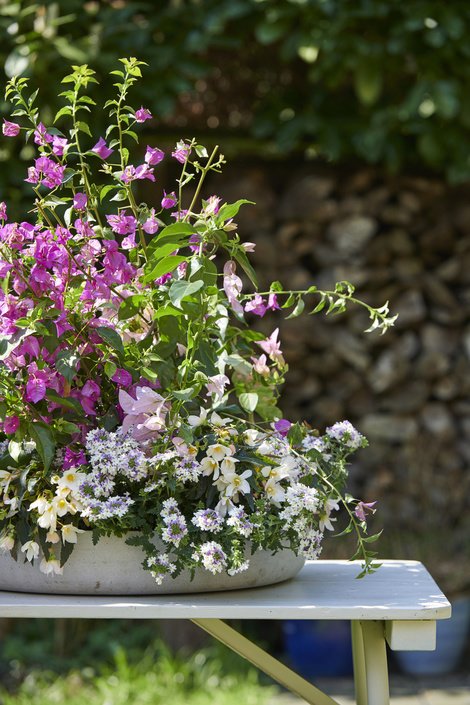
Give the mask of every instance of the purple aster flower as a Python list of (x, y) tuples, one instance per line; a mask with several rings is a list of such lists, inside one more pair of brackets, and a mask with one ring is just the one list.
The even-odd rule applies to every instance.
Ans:
[(79, 192), (74, 195), (73, 202), (73, 206), (75, 210), (86, 210), (88, 199), (86, 194), (81, 192)]
[(163, 151), (158, 148), (153, 148), (147, 145), (145, 156), (145, 162), (150, 165), (157, 165), (163, 160), (165, 155)]
[(54, 135), (52, 139), (52, 152), (58, 156), (63, 156), (65, 150), (69, 145), (69, 144), (66, 138), (62, 138), (56, 135)]
[(155, 210), (156, 209), (152, 208), (149, 216), (146, 221), (142, 224), (142, 228), (145, 232), (149, 234), (153, 234), (157, 232), (159, 228), (159, 223), (157, 218), (155, 215)]
[(253, 298), (244, 305), (245, 312), (250, 312), (258, 316), (263, 317), (265, 314), (267, 309), (266, 302), (260, 294), (256, 294)]
[(367, 521), (367, 514), (372, 514), (376, 511), (374, 507), (377, 503), (376, 501), (367, 503), (365, 502), (359, 501), (355, 508), (354, 513), (360, 521)]
[(105, 216), (112, 230), (118, 234), (123, 235), (134, 233), (136, 229), (137, 223), (135, 217), (131, 215), (127, 217), (125, 209), (118, 214), (119, 215), (113, 214), (114, 215)]
[(178, 161), (183, 164), (187, 161), (191, 151), (191, 147), (187, 143), (183, 141), (179, 141), (176, 146), (173, 152), (172, 151), (172, 156)]
[(147, 109), (141, 106), (141, 108), (136, 111), (135, 114), (135, 118), (136, 122), (141, 123), (145, 122), (147, 120), (152, 119), (152, 115), (150, 111)]
[(103, 137), (100, 137), (98, 141), (91, 150), (93, 152), (97, 154), (101, 159), (106, 159), (112, 154), (114, 150), (107, 147), (106, 143)]
[(162, 199), (161, 204), (162, 208), (167, 209), (173, 208), (176, 204), (177, 202), (177, 198), (175, 192), (168, 194), (164, 191), (164, 196)]
[(280, 419), (274, 423), (274, 427), (277, 432), (283, 437), (286, 437), (292, 425), (292, 423), (286, 419)]
[(34, 133), (34, 142), (39, 145), (43, 146), (53, 141), (53, 136), (47, 133), (46, 129), (42, 122), (38, 124), (38, 125)]
[(5, 119), (4, 118), (2, 129), (3, 135), (9, 137), (14, 137), (18, 135), (20, 131), (20, 127), (17, 123), (11, 122)]
[(18, 416), (14, 415), (15, 416), (6, 416), (3, 425), (3, 430), (6, 435), (11, 435), (15, 433), (19, 427), (20, 422)]

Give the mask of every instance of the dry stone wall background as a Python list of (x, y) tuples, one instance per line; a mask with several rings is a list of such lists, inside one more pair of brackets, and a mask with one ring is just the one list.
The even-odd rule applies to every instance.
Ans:
[[(242, 239), (256, 242), (255, 261), (264, 284), (277, 278), (291, 288), (302, 288), (314, 283), (328, 289), (338, 280), (350, 280), (362, 298), (377, 307), (389, 299), (391, 311), (400, 315), (395, 327), (387, 334), (364, 334), (368, 317), (357, 307), (338, 317), (310, 316), (281, 323), (281, 340), (290, 369), (282, 403), (287, 419), (305, 419), (320, 429), (337, 420), (348, 418), (369, 438), (370, 446), (353, 462), (351, 491), (367, 500), (379, 500), (380, 522), (399, 545), (387, 549), (442, 564), (445, 573), (470, 553), (470, 468), (470, 208), (468, 188), (455, 189), (431, 178), (389, 177), (371, 168), (346, 172), (302, 165), (232, 166), (213, 185), (218, 194), (231, 201), (245, 196), (256, 202), (256, 207), (247, 207), (236, 217)], [(468, 567), (457, 581), (470, 582)], [(260, 324), (272, 331), (273, 319)]]

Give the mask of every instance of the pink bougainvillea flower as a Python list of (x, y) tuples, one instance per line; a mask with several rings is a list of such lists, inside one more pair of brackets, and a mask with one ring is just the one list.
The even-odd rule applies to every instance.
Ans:
[(280, 343), (278, 340), (279, 328), (276, 328), (274, 332), (266, 339), (262, 341), (256, 341), (256, 344), (260, 346), (263, 350), (272, 360), (277, 362), (282, 365), (284, 361), (280, 347)]
[(132, 375), (126, 370), (122, 368), (118, 368), (114, 374), (111, 378), (114, 382), (120, 386), (124, 387), (128, 387), (132, 385)]
[(191, 146), (182, 140), (178, 141), (173, 152), (172, 151), (172, 156), (178, 161), (183, 164), (186, 162), (189, 157), (191, 150)]
[(156, 209), (152, 208), (148, 217), (146, 221), (142, 224), (142, 228), (145, 232), (149, 234), (153, 234), (157, 232), (159, 228), (159, 223), (157, 218), (155, 215), (155, 210)]
[(81, 211), (86, 210), (88, 199), (86, 194), (81, 192), (79, 192), (74, 195), (73, 202), (73, 206), (75, 210), (77, 210)]
[(38, 125), (34, 132), (34, 142), (39, 145), (43, 146), (53, 141), (53, 136), (48, 133), (45, 127), (41, 121)]
[(20, 424), (18, 416), (14, 415), (15, 416), (6, 416), (3, 425), (3, 430), (6, 435), (11, 435), (15, 433), (18, 429)]
[(153, 148), (147, 145), (146, 150), (145, 156), (144, 158), (146, 163), (153, 166), (158, 164), (164, 159), (165, 153), (161, 149), (157, 148)]
[(367, 514), (372, 514), (376, 511), (374, 507), (377, 503), (376, 501), (368, 503), (359, 501), (356, 506), (354, 512), (357, 518), (361, 521), (367, 521)]
[(106, 216), (106, 218), (112, 230), (118, 234), (123, 235), (134, 233), (136, 229), (137, 225), (137, 221), (135, 217), (131, 215), (130, 216), (126, 215), (126, 211), (124, 210), (117, 214)]
[(155, 182), (155, 177), (153, 172), (153, 168), (147, 163), (138, 166), (135, 171), (135, 178), (140, 180), (145, 179)]
[(141, 108), (136, 111), (135, 114), (135, 118), (136, 122), (141, 123), (145, 122), (147, 120), (152, 119), (153, 116), (149, 110), (141, 106)]
[(244, 308), (245, 312), (250, 312), (261, 317), (265, 315), (267, 308), (266, 302), (260, 294), (256, 294), (251, 300), (246, 303)]
[(3, 260), (0, 260), (0, 278), (2, 278), (6, 277), (7, 273), (13, 269), (13, 264), (10, 263)]
[(176, 204), (177, 202), (177, 198), (175, 192), (168, 194), (164, 191), (164, 195), (161, 201), (161, 204), (162, 208), (167, 209), (173, 208)]
[(122, 240), (121, 244), (121, 248), (125, 250), (129, 250), (133, 249), (137, 246), (135, 234), (135, 231), (134, 231), (130, 233)]
[(3, 135), (9, 137), (14, 137), (18, 135), (20, 131), (20, 127), (17, 123), (8, 121), (9, 120), (4, 119), (2, 129)]
[(174, 218), (176, 222), (183, 221), (187, 215), (189, 210), (185, 209), (181, 209), (183, 210), (175, 211), (170, 214), (172, 218)]
[(101, 398), (101, 390), (98, 384), (92, 380), (87, 380), (79, 392), (79, 400), (86, 414), (96, 416), (95, 404)]
[(97, 143), (92, 147), (91, 151), (97, 154), (101, 159), (106, 159), (112, 154), (114, 150), (108, 147), (107, 146), (105, 141), (103, 137), (100, 137)]
[(286, 437), (292, 425), (292, 423), (286, 419), (279, 419), (274, 423), (274, 427), (277, 432), (283, 437)]
[(3, 201), (1, 202), (0, 203), (0, 219), (4, 221), (7, 219), (7, 207), (5, 202)]
[(52, 150), (55, 155), (59, 156), (63, 156), (65, 150), (69, 145), (67, 139), (54, 135), (52, 139)]
[(243, 308), (241, 304), (238, 300), (238, 296), (240, 295), (242, 288), (242, 281), (235, 273), (236, 269), (236, 265), (234, 261), (230, 260), (224, 266), (223, 274), (224, 272), (223, 287), (229, 303), (235, 313), (242, 315), (243, 313)]
[(65, 170), (65, 166), (58, 163), (45, 156), (42, 156), (35, 160), (35, 166), (28, 169), (28, 177), (24, 180), (30, 183), (36, 183), (41, 182), (50, 189), (60, 185), (62, 183)]
[(56, 328), (57, 336), (60, 338), (63, 334), (63, 333), (74, 329), (68, 322), (67, 319), (67, 315), (65, 311), (63, 311), (54, 322)]
[(49, 381), (50, 376), (46, 370), (39, 370), (36, 363), (32, 362), (28, 369), (29, 374), (27, 383), (26, 384), (26, 388), (25, 397), (28, 402), (36, 403), (45, 398), (47, 389), (47, 384)]
[(75, 451), (67, 447), (65, 451), (63, 463), (61, 468), (65, 471), (73, 467), (78, 467), (78, 466), (87, 464), (87, 459), (85, 454), (83, 450)]

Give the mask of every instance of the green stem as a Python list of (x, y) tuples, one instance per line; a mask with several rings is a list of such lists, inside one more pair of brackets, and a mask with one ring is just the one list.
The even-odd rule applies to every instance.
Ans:
[(208, 172), (211, 168), (214, 158), (220, 146), (216, 145), (213, 150), (206, 164), (202, 169), (201, 175), (195, 192), (192, 200), (189, 207), (186, 215), (183, 219), (183, 222), (187, 221), (187, 220), (191, 214), (195, 204), (199, 196), (203, 183)]

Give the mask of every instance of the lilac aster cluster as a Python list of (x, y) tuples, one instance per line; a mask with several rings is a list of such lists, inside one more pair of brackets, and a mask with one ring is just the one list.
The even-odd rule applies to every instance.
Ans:
[(178, 480), (184, 484), (190, 482), (197, 482), (202, 473), (202, 469), (199, 463), (191, 457), (182, 457), (175, 465), (175, 475)]
[(319, 509), (320, 500), (316, 489), (300, 483), (296, 483), (286, 489), (285, 498), (285, 506), (279, 516), (285, 521), (287, 526), (291, 525), (294, 518), (300, 515), (304, 510), (311, 513), (317, 513)]
[(297, 534), (299, 542), (299, 552), (308, 560), (313, 560), (317, 559), (321, 552), (321, 544), (323, 537), (322, 532), (314, 529), (308, 521), (304, 517), (300, 517), (293, 523), (293, 528)]
[(97, 499), (91, 499), (87, 502), (87, 506), (84, 512), (82, 512), (82, 516), (88, 517), (92, 521), (96, 521), (114, 518), (122, 518), (129, 510), (129, 509), (134, 502), (127, 493), (126, 495), (120, 496), (116, 495), (103, 500)]
[(337, 441), (348, 447), (350, 450), (356, 450), (364, 446), (365, 438), (349, 421), (345, 420), (344, 421), (338, 422), (325, 430), (328, 437)]
[(176, 569), (176, 565), (170, 561), (170, 559), (167, 553), (162, 553), (155, 556), (150, 556), (147, 560), (147, 565), (150, 569), (150, 571), (155, 580), (157, 585), (161, 585), (165, 577), (174, 573)]
[(221, 573), (225, 568), (227, 564), (227, 557), (220, 544), (216, 542), (212, 541), (210, 542), (206, 542), (199, 547), (192, 557), (199, 562), (201, 562), (204, 568), (214, 574)]
[(328, 447), (324, 439), (316, 436), (311, 435), (307, 435), (302, 441), (301, 445), (303, 450), (307, 452), (311, 450), (314, 450), (322, 454), (322, 455), (325, 460), (329, 460), (331, 458), (331, 454), (328, 451)]
[(181, 541), (188, 533), (186, 521), (183, 515), (179, 510), (177, 502), (172, 498), (164, 500), (161, 515), (165, 525), (161, 533), (162, 540), (166, 543), (170, 543), (176, 547), (178, 547)]
[(166, 525), (163, 529), (161, 535), (162, 540), (166, 543), (170, 543), (177, 547), (178, 547), (182, 539), (187, 535), (188, 531), (185, 518), (180, 513), (179, 515), (173, 514), (165, 521)]
[(102, 429), (94, 429), (88, 433), (85, 444), (92, 469), (92, 475), (97, 476), (99, 473), (101, 477), (107, 476), (112, 478), (118, 475), (133, 481), (139, 481), (147, 477), (148, 467), (147, 458), (137, 442), (129, 436), (123, 435), (121, 431), (112, 433)]
[(254, 528), (254, 524), (248, 519), (248, 517), (243, 508), (237, 508), (231, 512), (227, 520), (227, 525), (233, 528), (239, 534), (247, 538), (250, 536)]
[(202, 509), (197, 511), (192, 518), (192, 522), (195, 526), (203, 531), (217, 533), (222, 530), (223, 520), (215, 510), (211, 509)]

